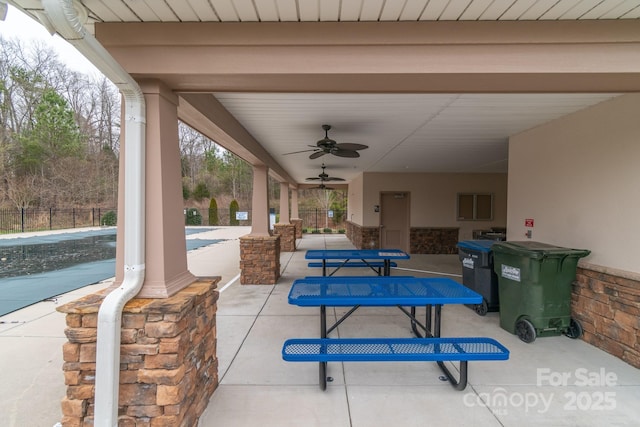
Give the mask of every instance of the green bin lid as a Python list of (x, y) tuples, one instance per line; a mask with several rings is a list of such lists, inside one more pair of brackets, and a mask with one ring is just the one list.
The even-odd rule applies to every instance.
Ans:
[(496, 253), (509, 254), (523, 256), (527, 256), (531, 258), (540, 259), (546, 257), (561, 257), (572, 256), (580, 258), (588, 255), (592, 252), (589, 250), (575, 249), (556, 246), (544, 243), (533, 241), (509, 241), (507, 242), (497, 242), (492, 246), (492, 250)]

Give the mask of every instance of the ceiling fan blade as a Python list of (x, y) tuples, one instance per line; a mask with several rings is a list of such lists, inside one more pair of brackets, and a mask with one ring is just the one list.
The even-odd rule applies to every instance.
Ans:
[(324, 178), (323, 181), (344, 181), (346, 180), (341, 178), (335, 177), (326, 177), (328, 178)]
[(315, 159), (322, 156), (326, 154), (326, 152), (324, 151), (317, 151), (309, 156), (310, 159)]
[(308, 177), (310, 178), (306, 178), (306, 180), (323, 180), (322, 178), (318, 177)]
[(306, 152), (315, 151), (319, 150), (316, 148), (314, 149), (310, 149), (298, 151), (291, 152), (285, 153), (282, 154), (285, 155), (296, 154)]
[(332, 150), (331, 154), (335, 155), (339, 157), (351, 158), (355, 158), (360, 157), (359, 153), (355, 151), (338, 149), (336, 150)]
[(335, 148), (342, 150), (351, 150), (351, 151), (367, 149), (368, 147), (367, 145), (351, 143), (340, 143), (335, 145)]

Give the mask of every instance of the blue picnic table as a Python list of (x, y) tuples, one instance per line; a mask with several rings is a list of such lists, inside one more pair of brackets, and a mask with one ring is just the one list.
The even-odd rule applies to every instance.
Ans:
[(321, 264), (310, 263), (309, 267), (322, 266), (322, 275), (327, 276), (327, 267), (331, 267), (335, 268), (328, 276), (333, 276), (341, 267), (368, 267), (374, 270), (380, 275), (380, 267), (382, 267), (382, 275), (389, 276), (392, 264), (392, 260), (409, 259), (409, 255), (404, 251), (397, 249), (327, 249), (323, 250), (309, 250), (306, 252), (305, 259), (312, 260), (320, 260)]
[[(320, 339), (294, 339), (286, 341), (283, 351), (283, 359), (293, 361), (319, 361), (320, 388), (324, 390), (326, 386), (326, 365), (328, 361), (388, 361), (429, 360), (436, 361), (452, 385), (459, 390), (465, 389), (467, 381), (467, 361), (472, 360), (505, 360), (510, 352), (492, 338), (441, 338), (441, 307), (446, 304), (477, 304), (482, 301), (482, 296), (449, 278), (419, 278), (408, 276), (388, 276), (366, 277), (342, 276), (321, 277), (317, 276), (295, 280), (288, 296), (288, 303), (303, 307), (320, 307)], [(327, 338), (330, 333), (360, 307), (375, 307), (396, 306), (410, 318), (412, 329), (418, 338), (378, 338), (374, 339), (354, 338)], [(326, 311), (327, 306), (352, 308), (328, 329)], [(456, 379), (444, 364), (444, 360), (456, 360), (460, 362), (460, 377)], [(415, 309), (419, 306), (425, 306), (427, 311), (424, 325), (417, 319)], [(422, 328), (422, 334), (416, 327)]]

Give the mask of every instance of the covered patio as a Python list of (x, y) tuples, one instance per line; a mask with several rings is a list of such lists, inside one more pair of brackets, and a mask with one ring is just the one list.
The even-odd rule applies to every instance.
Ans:
[[(638, 347), (638, 286), (640, 275), (633, 252), (638, 244), (627, 236), (635, 224), (640, 195), (637, 183), (639, 83), (640, 2), (591, 1), (431, 2), (324, 1), (180, 2), (14, 0), (14, 4), (71, 42), (119, 86), (124, 96), (119, 212), (118, 258), (113, 307), (124, 305), (129, 298), (162, 300), (193, 295), (193, 284), (202, 282), (188, 269), (183, 234), (177, 123), (183, 121), (252, 164), (253, 170), (252, 229), (240, 242), (241, 283), (265, 285), (250, 289), (252, 299), (264, 291), (265, 309), (272, 303), (269, 294), (286, 290), (288, 263), (303, 252), (305, 238), (296, 249), (297, 190), (319, 172), (319, 159), (295, 151), (317, 148), (321, 124), (332, 124), (335, 141), (368, 145), (359, 158), (323, 155), (331, 173), (344, 178), (349, 192), (347, 239), (339, 243), (360, 247), (402, 247), (416, 256), (453, 254), (457, 241), (471, 238), (476, 228), (507, 228), (507, 240), (535, 239), (563, 246), (591, 249), (592, 255), (581, 263), (573, 301), (574, 315), (585, 322), (585, 340), (633, 366), (640, 366)], [(117, 416), (118, 384), (107, 384), (117, 376), (120, 323), (117, 310), (110, 310), (106, 337), (96, 363), (96, 422)], [(186, 411), (197, 418), (202, 408), (188, 395), (163, 396), (162, 417)], [(280, 221), (273, 236), (268, 227), (267, 176), (275, 178), (280, 184)], [(475, 202), (479, 195), (491, 200), (487, 214), (478, 218)], [(461, 196), (471, 196), (474, 204), (469, 217), (460, 210)], [(209, 310), (217, 279), (206, 279)], [(92, 417), (88, 404), (75, 402), (74, 411)], [(211, 389), (214, 380), (209, 372), (197, 377)], [(207, 365), (215, 362), (215, 349), (206, 348)], [(70, 365), (71, 375), (83, 375), (83, 365)], [(205, 344), (215, 338), (216, 329), (209, 328)], [(388, 215), (395, 200), (400, 214)], [(79, 349), (83, 342), (72, 342), (67, 348)], [(389, 216), (403, 220), (390, 227)], [(146, 319), (154, 323), (160, 315), (155, 312)], [(300, 321), (306, 317), (288, 307)]]
[[(422, 426), (426, 423), (483, 426), (570, 426), (631, 425), (640, 417), (640, 371), (619, 359), (587, 343), (562, 336), (541, 338), (529, 345), (499, 327), (499, 313), (490, 313), (483, 318), (465, 306), (444, 307), (443, 333), (450, 336), (482, 335), (496, 338), (511, 351), (508, 361), (470, 362), (469, 367), (469, 385), (461, 393), (440, 379), (442, 373), (434, 363), (329, 363), (328, 373), (333, 379), (323, 393), (318, 386), (318, 369), (316, 363), (289, 363), (281, 359), (282, 344), (287, 338), (318, 335), (318, 310), (287, 305), (287, 295), (293, 280), (320, 271), (308, 268), (303, 253), (309, 249), (336, 249), (353, 247), (344, 235), (306, 235), (298, 241), (298, 251), (281, 255), (282, 275), (278, 285), (244, 286), (232, 279), (239, 274), (239, 236), (249, 231), (245, 228), (211, 231), (210, 237), (229, 239), (225, 242), (189, 253), (189, 268), (199, 275), (206, 275), (212, 268), (209, 260), (224, 257), (226, 268), (218, 271), (222, 276), (216, 321), (219, 384), (197, 424), (202, 427), (229, 425), (241, 427), (266, 426), (349, 426), (354, 427), (395, 425)], [(5, 425), (51, 427), (61, 419), (59, 401), (66, 391), (61, 373), (64, 315), (55, 311), (56, 305), (48, 300), (0, 318), (0, 353), (4, 372), (0, 407)], [(412, 336), (408, 319), (396, 308), (363, 309), (339, 327), (334, 336)], [(415, 255), (392, 271), (392, 275), (411, 274), (422, 277), (439, 277), (443, 274), (460, 275), (462, 267), (457, 255)], [(59, 297), (59, 305), (109, 286), (103, 283)]]

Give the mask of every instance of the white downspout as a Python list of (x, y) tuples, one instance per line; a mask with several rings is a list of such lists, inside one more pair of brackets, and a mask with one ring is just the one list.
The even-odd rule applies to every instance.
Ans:
[(124, 148), (126, 189), (124, 203), (124, 276), (122, 284), (107, 295), (100, 307), (98, 315), (96, 363), (94, 426), (114, 427), (118, 426), (118, 400), (119, 390), (121, 318), (124, 305), (139, 292), (142, 287), (145, 275), (145, 110), (144, 95), (136, 82), (92, 35), (85, 30), (77, 14), (87, 14), (81, 3), (70, 0), (41, 0), (45, 11), (44, 26), (48, 24), (65, 39), (73, 45), (118, 87), (124, 98), (125, 106), (125, 143)]

